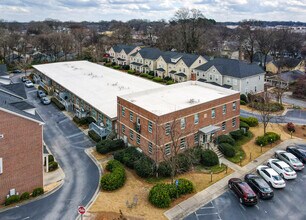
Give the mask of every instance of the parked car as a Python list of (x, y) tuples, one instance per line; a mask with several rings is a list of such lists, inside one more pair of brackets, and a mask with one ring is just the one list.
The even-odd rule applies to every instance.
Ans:
[(17, 69), (18, 70), (13, 70), (12, 73), (17, 74), (22, 73), (22, 71)]
[(26, 76), (22, 76), (21, 79), (22, 82), (26, 82), (28, 79)]
[(240, 204), (251, 205), (256, 205), (258, 200), (256, 195), (255, 193), (247, 183), (238, 178), (231, 178), (228, 183), (229, 188), (234, 191), (234, 193), (238, 196)]
[(245, 177), (245, 182), (248, 183), (248, 184), (258, 196), (259, 198), (266, 199), (271, 199), (274, 195), (273, 189), (267, 184), (263, 178), (254, 174), (246, 174)]
[(288, 146), (286, 149), (287, 152), (291, 153), (297, 157), (301, 162), (306, 163), (306, 150), (302, 148), (292, 146)]
[(49, 98), (47, 97), (42, 97), (41, 99), (41, 103), (45, 105), (49, 105), (51, 102)]
[(276, 188), (283, 188), (287, 185), (286, 184), (285, 182), (277, 172), (271, 168), (268, 168), (270, 167), (263, 165), (261, 165), (257, 167), (257, 171), (260, 176), (273, 187)]
[(272, 168), (273, 169), (284, 179), (295, 179), (297, 176), (296, 172), (286, 163), (285, 162), (278, 159), (269, 159), (267, 165), (267, 166)]
[(29, 80), (28, 79), (25, 83), (25, 85), (27, 88), (34, 87), (34, 84)]
[(291, 153), (287, 152), (283, 150), (279, 150), (275, 152), (275, 157), (281, 160), (282, 160), (292, 167), (295, 170), (300, 170), (304, 169), (304, 166), (302, 162), (296, 157)]
[(38, 90), (37, 93), (37, 97), (42, 98), (42, 97), (46, 97), (46, 95), (44, 91), (40, 90)]

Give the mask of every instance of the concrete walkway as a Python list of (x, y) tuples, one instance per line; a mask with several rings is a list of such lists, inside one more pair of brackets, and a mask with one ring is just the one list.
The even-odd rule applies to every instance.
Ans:
[(222, 162), (227, 165), (232, 169), (236, 171), (231, 174), (200, 192), (199, 192), (193, 196), (170, 209), (163, 214), (169, 219), (181, 219), (187, 216), (201, 207), (205, 204), (211, 201), (219, 196), (224, 193), (227, 189), (228, 180), (232, 178), (244, 178), (245, 174), (255, 171), (256, 167), (266, 162), (269, 158), (273, 157), (276, 150), (283, 149), (290, 145), (301, 144), (306, 144), (306, 141), (301, 139), (291, 139), (283, 142), (277, 146), (262, 155), (243, 167), (241, 167), (223, 158), (222, 157)]

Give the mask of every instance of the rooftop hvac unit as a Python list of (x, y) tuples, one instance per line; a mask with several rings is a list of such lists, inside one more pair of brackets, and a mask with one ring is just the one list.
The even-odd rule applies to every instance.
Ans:
[(2, 134), (0, 134), (0, 139), (3, 139), (4, 137), (4, 135)]

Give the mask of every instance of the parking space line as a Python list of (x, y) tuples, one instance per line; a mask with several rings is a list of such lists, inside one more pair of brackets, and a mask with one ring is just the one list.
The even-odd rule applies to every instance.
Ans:
[(84, 134), (82, 131), (80, 132), (78, 132), (78, 133), (67, 136), (67, 138), (71, 138)]
[(260, 209), (258, 205), (255, 205), (255, 207), (259, 210)]
[(245, 207), (241, 204), (239, 204), (241, 208), (245, 211), (246, 211)]
[(217, 213), (208, 213), (206, 214), (197, 214), (195, 215), (201, 216), (214, 215), (220, 215)]
[(58, 124), (62, 124), (61, 123), (71, 120), (68, 118), (66, 118), (58, 122)]
[(216, 207), (214, 207), (202, 207), (199, 209), (212, 209)]

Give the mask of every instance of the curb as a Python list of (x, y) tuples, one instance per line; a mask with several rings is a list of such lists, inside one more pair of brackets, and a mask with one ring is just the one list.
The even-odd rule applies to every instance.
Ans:
[[(100, 181), (102, 174), (103, 170), (99, 163), (95, 158), (89, 151), (95, 148), (93, 147), (89, 148), (88, 148), (83, 151), (90, 157), (90, 158), (95, 164), (98, 168), (99, 172), (99, 183), (97, 188), (93, 196), (90, 201), (89, 201), (85, 207), (86, 211), (87, 213), (89, 209), (93, 203), (94, 203), (98, 196), (100, 189), (101, 185), (101, 181)], [(77, 220), (81, 219), (81, 215), (79, 213), (76, 218), (76, 220)]]

